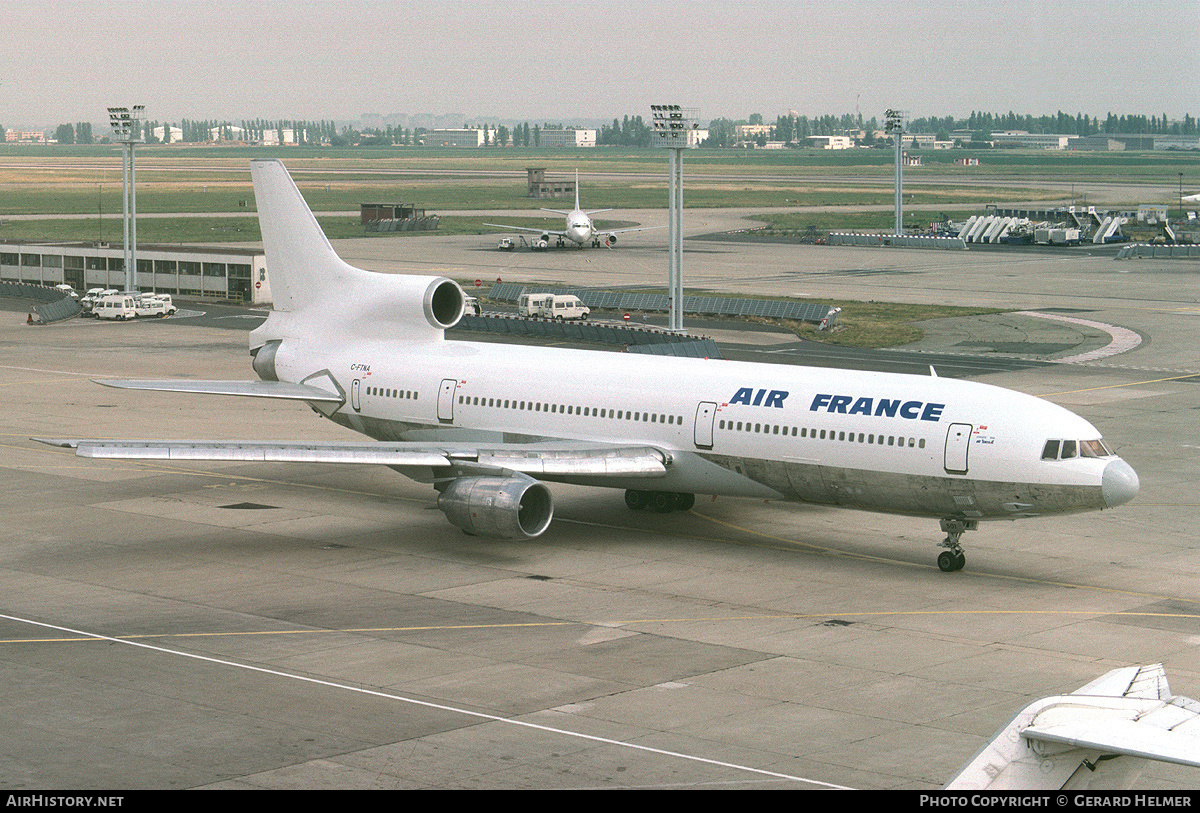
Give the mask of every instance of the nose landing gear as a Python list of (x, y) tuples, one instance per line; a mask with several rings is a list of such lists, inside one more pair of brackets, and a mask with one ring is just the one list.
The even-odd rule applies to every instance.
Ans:
[(937, 560), (938, 568), (944, 572), (954, 572), (962, 569), (965, 564), (965, 555), (960, 544), (961, 536), (968, 530), (975, 530), (979, 523), (975, 520), (966, 520), (958, 518), (945, 518), (940, 520), (940, 529), (948, 535), (939, 545), (948, 549), (938, 555)]

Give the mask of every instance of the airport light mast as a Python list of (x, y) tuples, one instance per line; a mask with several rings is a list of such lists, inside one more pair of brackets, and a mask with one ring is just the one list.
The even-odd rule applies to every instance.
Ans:
[(683, 297), (682, 270), (682, 151), (696, 146), (689, 134), (698, 127), (699, 108), (684, 108), (678, 105), (651, 105), (653, 126), (656, 146), (669, 149), (669, 281), (668, 289), (669, 317), (668, 331), (681, 334), (686, 333), (682, 323)]
[(143, 141), (141, 134), (141, 123), (143, 119), (144, 105), (135, 105), (132, 109), (123, 107), (109, 107), (108, 111), (114, 140), (122, 144), (123, 174), (123, 222), (125, 285), (125, 291), (137, 291), (136, 276), (136, 183), (134, 163), (134, 145)]
[(893, 138), (895, 146), (895, 219), (894, 232), (896, 236), (901, 236), (903, 232), (902, 200), (903, 196), (903, 156), (902, 137), (906, 129), (904, 111), (889, 109), (885, 113), (885, 133)]

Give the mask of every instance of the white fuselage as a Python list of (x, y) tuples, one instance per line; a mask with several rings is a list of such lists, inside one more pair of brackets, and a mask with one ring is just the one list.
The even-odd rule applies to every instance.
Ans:
[[(1115, 455), (1043, 460), (1047, 440), (1098, 441), (1101, 435), (1089, 422), (1044, 399), (984, 384), (935, 377), (438, 340), (360, 342), (336, 351), (327, 344), (302, 345), (286, 341), (275, 362), (281, 379), (298, 382), (320, 371), (329, 371), (347, 394), (347, 403), (331, 419), (379, 440), (564, 440), (651, 445), (670, 452), (673, 462), (653, 487), (671, 491), (777, 498), (909, 514), (970, 519), (1009, 518), (1098, 509), (1129, 500), (1137, 475)], [(599, 485), (643, 489), (646, 483), (604, 481)], [(589, 484), (588, 478), (556, 478)]]
[(584, 244), (592, 240), (595, 236), (594, 226), (588, 214), (576, 208), (566, 216), (566, 228), (564, 233), (566, 238), (577, 244)]

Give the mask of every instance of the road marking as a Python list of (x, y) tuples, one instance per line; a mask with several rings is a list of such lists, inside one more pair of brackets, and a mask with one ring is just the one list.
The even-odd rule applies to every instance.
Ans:
[(335, 682), (215, 657), (175, 650), (150, 644), (103, 635), (4, 614), (0, 614), (1, 619), (129, 646), (280, 678), (364, 695), (524, 728), (550, 734), (556, 734), (603, 744), (745, 772), (767, 777), (832, 789), (847, 790), (851, 788), (811, 779), (647, 746), (629, 742), (591, 735), (408, 697), (402, 695)]
[(1100, 330), (1109, 334), (1112, 338), (1109, 344), (1102, 348), (1068, 357), (1054, 360), (1058, 363), (1076, 363), (1090, 361), (1120, 354), (1135, 349), (1142, 341), (1141, 336), (1134, 331), (1124, 328), (1099, 322), (1057, 314), (1033, 311), (1017, 311), (1015, 315), (1020, 315), (1065, 322)]

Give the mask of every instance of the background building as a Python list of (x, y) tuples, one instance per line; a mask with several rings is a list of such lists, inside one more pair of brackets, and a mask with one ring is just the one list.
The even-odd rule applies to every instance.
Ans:
[[(227, 248), (138, 245), (137, 289), (184, 297), (222, 299), (257, 304), (270, 304), (271, 295), (264, 254), (250, 250)], [(120, 289), (125, 288), (124, 251), (122, 244), (60, 243), (48, 244), (0, 242), (0, 280), (50, 286), (67, 283), (80, 293), (94, 287)]]
[(577, 148), (596, 147), (598, 130), (582, 128), (569, 127), (561, 129), (541, 129), (540, 134), (540, 147)]

